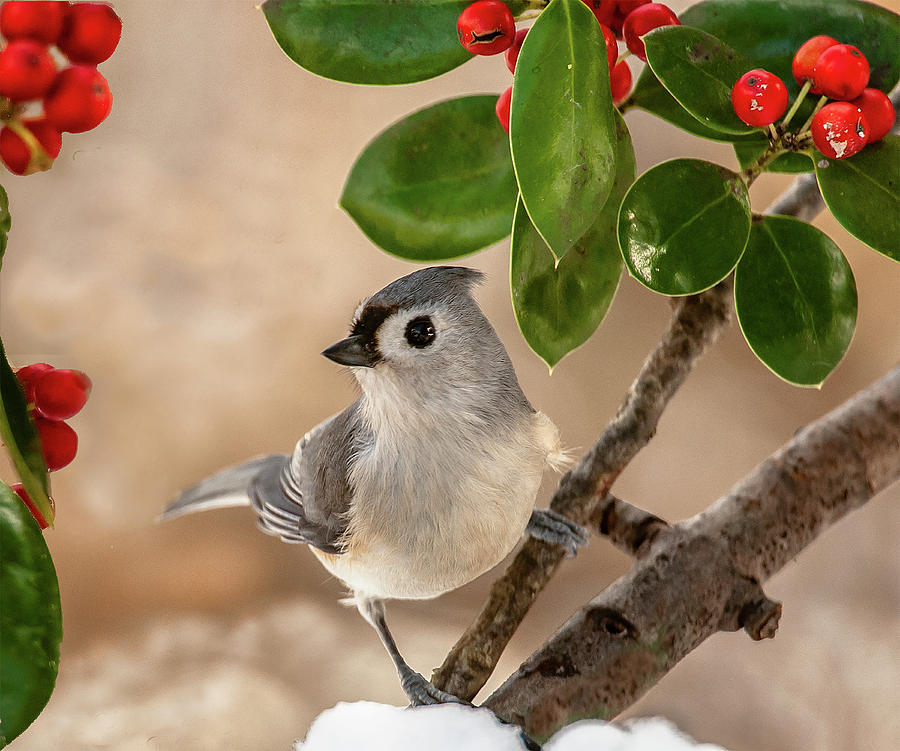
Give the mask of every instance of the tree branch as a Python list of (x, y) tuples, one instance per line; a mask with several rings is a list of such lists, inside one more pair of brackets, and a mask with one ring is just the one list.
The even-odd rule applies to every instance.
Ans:
[(652, 543), (661, 532), (668, 528), (668, 522), (642, 509), (636, 507), (608, 493), (605, 503), (598, 507), (591, 519), (591, 525), (601, 534), (608, 537), (611, 543), (624, 552), (637, 557), (645, 555)]
[[(614, 418), (578, 464), (562, 478), (549, 506), (583, 525), (597, 526), (615, 510), (609, 507), (617, 501), (607, 495), (611, 485), (635, 455), (652, 439), (663, 411), (706, 348), (715, 341), (731, 321), (731, 278), (702, 293), (678, 300), (668, 329), (642, 367)], [(555, 572), (564, 555), (559, 548), (531, 538), (525, 542), (504, 574), (493, 584), (480, 615), (457, 642), (431, 678), (436, 687), (470, 701), (488, 679), (507, 644), (537, 596)], [(813, 174), (799, 176), (792, 185), (766, 212), (811, 219), (821, 210), (823, 203)], [(638, 551), (643, 540), (635, 538), (628, 542), (621, 528), (612, 538), (615, 544)]]
[(502, 718), (522, 726), (530, 734), (541, 739), (575, 718), (589, 716), (611, 718), (633, 703), (681, 659), (713, 633), (744, 628), (754, 638), (770, 638), (775, 632), (782, 607), (765, 596), (760, 585), (796, 556), (825, 529), (900, 478), (900, 369), (899, 365), (878, 382), (805, 429), (703, 513), (658, 532), (648, 555), (574, 616), (484, 703)]
[[(704, 350), (715, 341), (731, 320), (730, 283), (724, 282), (701, 294), (680, 299), (668, 330), (642, 367), (616, 415), (587, 454), (562, 478), (551, 502), (551, 508), (586, 526), (593, 517), (602, 518), (605, 510), (614, 500), (607, 497), (607, 490), (628, 463), (652, 438), (663, 411)], [(478, 692), (492, 672), (503, 650), (538, 594), (552, 576), (565, 554), (559, 547), (528, 538), (505, 573), (492, 585), (487, 602), (478, 618), (455, 645), (432, 679), (434, 685), (468, 701)]]

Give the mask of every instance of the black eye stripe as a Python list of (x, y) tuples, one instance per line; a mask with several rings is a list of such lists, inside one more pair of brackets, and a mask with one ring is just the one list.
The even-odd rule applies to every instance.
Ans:
[(354, 320), (351, 326), (351, 334), (363, 336), (366, 340), (370, 341), (374, 340), (375, 333), (387, 317), (397, 312), (399, 306), (395, 305), (383, 305), (375, 303), (369, 303), (361, 312), (358, 318)]
[(418, 348), (423, 348), (429, 345), (434, 341), (436, 334), (434, 326), (431, 320), (428, 316), (420, 316), (409, 321), (407, 325), (405, 335), (408, 343), (412, 346)]

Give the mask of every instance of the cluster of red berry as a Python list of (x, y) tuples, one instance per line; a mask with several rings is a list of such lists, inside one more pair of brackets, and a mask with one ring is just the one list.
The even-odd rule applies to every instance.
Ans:
[[(121, 35), (122, 21), (108, 4), (84, 2), (6, 0), (0, 6), (0, 31), (7, 42), (0, 51), (0, 116), (5, 126), (0, 133), (0, 157), (12, 173), (21, 175), (49, 169), (61, 148), (62, 132), (80, 133), (93, 129), (107, 117), (111, 108), (112, 98), (106, 79), (95, 67), (113, 54)], [(29, 103), (42, 99), (43, 115), (23, 118)], [(50, 49), (53, 45), (72, 63), (59, 71)]]
[[(887, 95), (875, 88), (867, 88), (870, 72), (869, 63), (861, 51), (852, 45), (840, 43), (829, 36), (819, 35), (808, 40), (797, 50), (792, 63), (793, 77), (802, 88), (793, 108), (785, 119), (785, 127), (807, 92), (822, 95), (818, 107), (808, 123), (814, 144), (826, 157), (840, 159), (858, 153), (866, 144), (880, 140), (892, 127), (895, 117), (893, 105)], [(789, 94), (782, 80), (768, 71), (756, 69), (744, 74), (732, 88), (732, 106), (742, 122), (755, 127), (764, 127), (772, 124), (786, 112)], [(828, 99), (836, 100), (826, 105)], [(803, 125), (801, 135), (807, 129)]]
[[(640, 37), (657, 27), (680, 24), (674, 12), (665, 5), (644, 0), (581, 0), (589, 7), (600, 24), (605, 41), (613, 102), (617, 105), (626, 98), (631, 89), (632, 75), (624, 57), (620, 58), (617, 39), (623, 39), (629, 51), (646, 62), (644, 45)], [(528, 32), (528, 28), (516, 30), (514, 17), (506, 4), (500, 0), (478, 0), (466, 8), (460, 15), (457, 22), (457, 30), (460, 43), (473, 54), (492, 55), (504, 52), (508, 69), (514, 73), (520, 49)], [(508, 87), (499, 97), (496, 107), (497, 118), (508, 133), (512, 87)]]
[[(84, 406), (90, 393), (92, 384), (90, 378), (79, 370), (59, 369), (45, 363), (35, 363), (18, 369), (15, 374), (22, 388), (41, 443), (43, 455), (49, 471), (55, 471), (69, 464), (76, 455), (78, 443), (77, 433), (64, 421), (79, 412)], [(48, 524), (28, 496), (23, 486), (19, 484), (12, 487), (29, 508), (42, 528), (46, 528)]]

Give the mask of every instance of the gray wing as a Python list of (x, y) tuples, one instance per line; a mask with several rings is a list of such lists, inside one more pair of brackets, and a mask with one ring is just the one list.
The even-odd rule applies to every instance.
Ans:
[(308, 544), (329, 553), (342, 553), (342, 537), (346, 529), (351, 497), (348, 475), (350, 458), (364, 438), (359, 412), (359, 401), (319, 425), (299, 441), (291, 457), (255, 476), (248, 489), (250, 500), (259, 517), (258, 524), (262, 531), (280, 537), (284, 542)]

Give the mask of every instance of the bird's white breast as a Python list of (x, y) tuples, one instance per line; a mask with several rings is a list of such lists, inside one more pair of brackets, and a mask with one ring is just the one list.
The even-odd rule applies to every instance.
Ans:
[(543, 413), (527, 413), (487, 436), (448, 419), (445, 413), (432, 419), (418, 414), (416, 426), (393, 425), (394, 435), (377, 430), (378, 440), (355, 457), (349, 472), (353, 494), (344, 555), (317, 554), (326, 567), (356, 592), (380, 598), (430, 598), (467, 583), (500, 562), (520, 540), (531, 513), (544, 466), (559, 450), (558, 431)]

